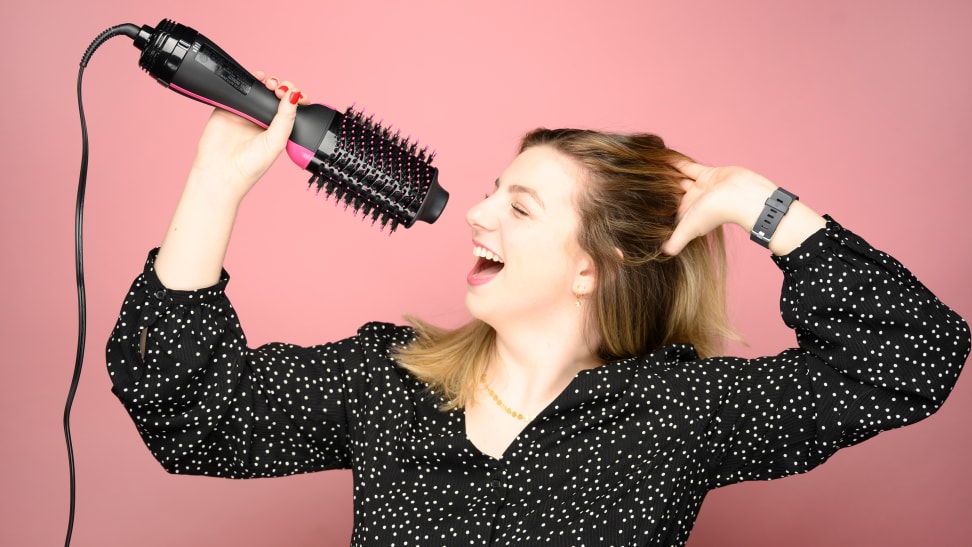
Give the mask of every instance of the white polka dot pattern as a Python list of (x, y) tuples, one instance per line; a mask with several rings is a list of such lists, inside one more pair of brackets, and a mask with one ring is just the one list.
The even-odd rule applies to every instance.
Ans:
[[(153, 272), (154, 251), (127, 297), (106, 351), (114, 392), (124, 404), (153, 454), (169, 472), (240, 478), (277, 476), (346, 467), (354, 472), (354, 545), (411, 546), (438, 545), (684, 545), (707, 490), (734, 482), (775, 478), (807, 471), (826, 460), (836, 450), (928, 416), (943, 403), (969, 353), (968, 325), (940, 302), (902, 266), (829, 219), (828, 226), (787, 257), (775, 258), (785, 275), (781, 306), (785, 322), (796, 331), (799, 348), (761, 359), (716, 358), (700, 360), (690, 346), (673, 346), (580, 373), (558, 398), (522, 432), (499, 461), (480, 453), (465, 436), (463, 411), (439, 412), (438, 398), (389, 359), (389, 348), (412, 339), (408, 328), (372, 322), (344, 341), (307, 348), (277, 343), (249, 350), (234, 311), (223, 293), (229, 276), (210, 289), (188, 292), (165, 290)], [(148, 328), (145, 359), (139, 355), (139, 334)]]

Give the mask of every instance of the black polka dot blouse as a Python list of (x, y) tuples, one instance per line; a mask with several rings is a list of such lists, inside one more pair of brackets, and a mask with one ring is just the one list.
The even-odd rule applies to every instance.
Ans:
[[(707, 490), (740, 481), (772, 479), (810, 470), (839, 449), (930, 415), (945, 401), (970, 351), (969, 327), (894, 260), (829, 219), (828, 225), (787, 256), (773, 258), (785, 274), (780, 308), (787, 324), (795, 330), (799, 346), (771, 357), (699, 359), (691, 346), (676, 345), (579, 373), (561, 395), (528, 425), (499, 460), (482, 454), (465, 436), (463, 411), (439, 412), (440, 399), (391, 360), (388, 350), (413, 338), (409, 328), (380, 323), (366, 324), (347, 340), (310, 347), (274, 343), (250, 350), (225, 291), (228, 274), (214, 287), (193, 291), (171, 291), (162, 286), (153, 271), (154, 251), (128, 294), (106, 350), (114, 392), (130, 414), (149, 449), (168, 472), (237, 478), (270, 477), (338, 468), (354, 470), (354, 545), (399, 546), (457, 545), (669, 546), (684, 545)], [(146, 355), (140, 357), (139, 338), (147, 328)]]

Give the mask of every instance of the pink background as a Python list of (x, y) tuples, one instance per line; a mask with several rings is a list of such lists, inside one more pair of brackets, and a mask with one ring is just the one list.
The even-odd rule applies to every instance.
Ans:
[[(167, 17), (202, 31), (250, 68), (263, 68), (296, 81), (316, 100), (342, 108), (356, 103), (437, 148), (442, 182), (453, 196), (441, 220), (387, 237), (304, 190), (305, 173), (282, 159), (243, 208), (228, 260), (233, 297), (253, 345), (275, 339), (308, 344), (347, 335), (367, 319), (397, 320), (407, 311), (448, 325), (463, 321), (464, 276), (471, 263), (465, 208), (479, 199), (512, 156), (518, 136), (537, 125), (658, 132), (674, 147), (710, 164), (743, 164), (760, 171), (902, 260), (949, 305), (971, 318), (968, 150), (972, 140), (972, 4), (966, 1), (779, 1), (499, 2), (338, 2), (295, 0), (273, 3), (116, 0), (78, 3), (7, 2), (0, 18), (4, 99), (2, 233), (2, 348), (0, 482), (0, 545), (55, 545), (63, 541), (68, 509), (68, 473), (60, 418), (72, 372), (77, 328), (73, 257), (73, 210), (80, 159), (80, 135), (75, 94), (77, 66), (84, 49), (100, 31), (121, 22), (152, 25)], [(153, 461), (109, 387), (102, 350), (123, 294), (166, 226), (209, 109), (164, 90), (137, 68), (138, 52), (127, 38), (114, 38), (97, 51), (85, 74), (84, 95), (92, 146), (85, 227), (89, 333), (85, 365), (72, 420), (78, 472), (77, 546), (186, 545), (346, 545), (351, 529), (351, 478), (345, 471), (252, 482), (169, 476)], [(965, 546), (972, 535), (972, 426), (972, 378), (966, 373), (940, 413), (913, 427), (894, 431), (839, 454), (809, 476), (729, 487), (709, 495), (689, 543), (692, 547), (783, 545)], [(777, 352), (793, 343), (776, 310), (780, 276), (762, 250), (733, 232), (731, 302), (735, 323), (752, 344), (733, 352), (749, 355)]]

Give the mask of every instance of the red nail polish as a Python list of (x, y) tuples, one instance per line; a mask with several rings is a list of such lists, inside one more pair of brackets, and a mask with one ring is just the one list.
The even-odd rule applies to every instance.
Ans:
[(289, 87), (287, 86), (283, 86), (283, 85), (276, 88), (279, 89), (282, 93), (286, 94), (289, 90)]
[(296, 105), (302, 96), (303, 95), (299, 91), (292, 94), (291, 93), (290, 102), (292, 104)]

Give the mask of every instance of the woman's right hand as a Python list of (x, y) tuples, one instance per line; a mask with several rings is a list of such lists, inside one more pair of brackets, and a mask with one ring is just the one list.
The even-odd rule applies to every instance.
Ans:
[(218, 108), (214, 110), (200, 137), (190, 179), (214, 185), (213, 190), (220, 192), (233, 201), (240, 201), (270, 167), (285, 147), (293, 127), (298, 104), (307, 104), (308, 100), (293, 83), (266, 76), (263, 72), (255, 72), (254, 76), (276, 95), (280, 101), (277, 113), (266, 130), (239, 116)]
[(235, 114), (215, 109), (200, 138), (195, 159), (178, 205), (155, 261), (155, 270), (161, 282), (170, 289), (190, 290), (210, 286), (218, 281), (235, 219), (242, 199), (270, 167), (285, 147), (293, 127), (298, 104), (309, 102), (292, 83), (267, 77), (262, 73), (254, 73), (256, 77), (275, 93), (280, 100), (277, 113), (266, 130)]

